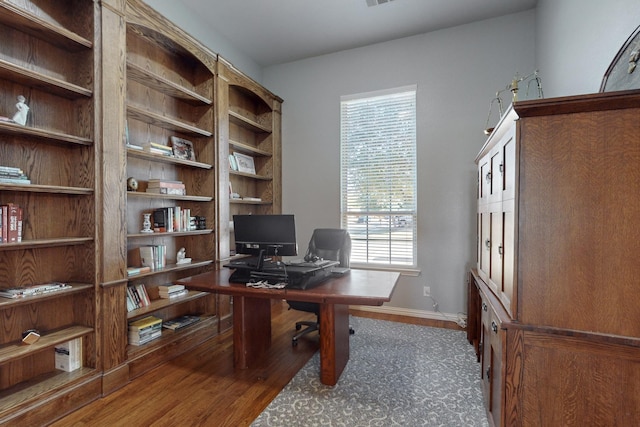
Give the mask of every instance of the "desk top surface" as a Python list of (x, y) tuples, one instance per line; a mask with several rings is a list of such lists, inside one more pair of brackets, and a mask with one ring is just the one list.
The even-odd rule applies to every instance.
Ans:
[(232, 283), (228, 281), (232, 270), (226, 268), (188, 277), (175, 282), (181, 284), (191, 289), (195, 290), (240, 296), (262, 298), (278, 298), (302, 301), (324, 303), (364, 305), (380, 305), (389, 301), (399, 278), (399, 273), (395, 272), (363, 270), (351, 269), (349, 274), (339, 277), (333, 277), (322, 283), (310, 289), (303, 290), (295, 289), (272, 289), (252, 288), (240, 283)]

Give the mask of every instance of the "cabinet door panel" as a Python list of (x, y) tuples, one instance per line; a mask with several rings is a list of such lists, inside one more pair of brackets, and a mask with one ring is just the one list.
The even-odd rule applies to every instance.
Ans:
[(502, 291), (502, 264), (503, 266), (502, 254), (504, 245), (503, 242), (503, 212), (491, 212), (491, 240), (490, 271), (490, 284), (499, 295)]

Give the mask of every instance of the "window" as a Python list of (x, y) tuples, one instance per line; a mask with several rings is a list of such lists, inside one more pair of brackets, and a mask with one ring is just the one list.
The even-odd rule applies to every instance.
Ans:
[(390, 266), (416, 267), (416, 225), (417, 221), (416, 190), (416, 86), (410, 86), (389, 90), (341, 97), (341, 215), (342, 227), (348, 230), (352, 239), (351, 263), (382, 267)]

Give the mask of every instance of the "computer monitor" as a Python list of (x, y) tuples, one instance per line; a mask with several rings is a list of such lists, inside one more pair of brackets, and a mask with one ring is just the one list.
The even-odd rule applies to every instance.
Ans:
[(297, 255), (297, 246), (295, 230), (295, 223), (293, 215), (233, 215), (236, 253), (257, 256), (257, 268), (261, 270), (264, 257), (271, 256), (293, 256)]

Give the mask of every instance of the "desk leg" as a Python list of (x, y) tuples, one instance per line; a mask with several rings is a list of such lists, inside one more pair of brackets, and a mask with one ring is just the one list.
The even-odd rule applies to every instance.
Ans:
[(349, 357), (349, 314), (348, 305), (338, 304), (320, 304), (320, 354), (321, 362), (320, 371), (321, 381), (323, 384), (332, 386), (336, 384), (348, 361)]
[(233, 332), (234, 354), (234, 367), (244, 369), (253, 366), (264, 354), (271, 344), (271, 304), (270, 299), (234, 296), (233, 303)]

